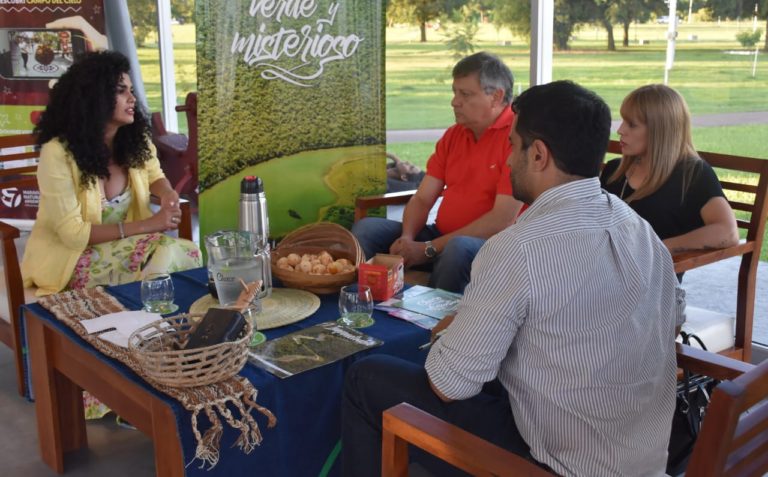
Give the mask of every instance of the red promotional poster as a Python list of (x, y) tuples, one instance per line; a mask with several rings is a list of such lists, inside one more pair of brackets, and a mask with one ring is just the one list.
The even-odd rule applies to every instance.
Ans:
[[(71, 65), (76, 57), (83, 52), (108, 48), (102, 0), (0, 0), (0, 136), (28, 133), (33, 129), (35, 120), (43, 110), (48, 100), (48, 92), (55, 82)], [(36, 217), (39, 195), (35, 187), (26, 187), (21, 190), (17, 188), (0, 188), (0, 218), (31, 219)], [(4, 169), (20, 164), (0, 163)], [(6, 152), (24, 152), (23, 147), (19, 150)]]

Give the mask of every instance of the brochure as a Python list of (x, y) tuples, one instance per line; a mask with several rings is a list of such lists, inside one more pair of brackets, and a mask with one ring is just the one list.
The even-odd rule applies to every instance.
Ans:
[(336, 361), (362, 350), (380, 346), (384, 342), (356, 330), (339, 324), (334, 321), (329, 321), (263, 343), (249, 349), (249, 362), (281, 378), (286, 378), (302, 372), (322, 366)]
[(462, 295), (454, 292), (422, 286), (414, 286), (402, 292), (402, 295), (379, 303), (375, 308), (387, 312), (391, 315), (411, 322), (423, 328), (431, 330), (442, 318), (455, 312)]
[(386, 306), (380, 304), (375, 306), (376, 309), (387, 312), (391, 316), (408, 321), (424, 329), (429, 330), (433, 329), (434, 327), (440, 320), (432, 317), (409, 311), (402, 308)]

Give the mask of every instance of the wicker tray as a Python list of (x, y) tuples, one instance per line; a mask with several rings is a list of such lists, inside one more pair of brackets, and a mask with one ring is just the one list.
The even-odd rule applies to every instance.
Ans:
[(211, 384), (232, 377), (241, 370), (247, 359), (247, 347), (254, 329), (248, 321), (239, 338), (235, 341), (219, 343), (211, 346), (186, 350), (182, 348), (187, 342), (190, 335), (196, 328), (201, 320), (194, 320), (195, 315), (181, 314), (153, 322), (135, 331), (129, 338), (129, 349), (147, 378), (160, 384), (175, 387), (191, 387)]
[[(345, 228), (337, 224), (327, 222), (313, 223), (297, 229), (287, 235), (271, 254), (272, 272), (286, 287), (302, 289), (319, 294), (337, 293), (342, 286), (355, 282), (357, 275), (357, 268), (364, 260), (364, 254), (356, 238)], [(356, 269), (352, 271), (330, 275), (313, 275), (277, 268), (277, 260), (282, 257), (287, 257), (291, 252), (301, 255), (306, 253), (317, 254), (324, 250), (328, 252), (336, 259), (346, 258), (355, 265)]]

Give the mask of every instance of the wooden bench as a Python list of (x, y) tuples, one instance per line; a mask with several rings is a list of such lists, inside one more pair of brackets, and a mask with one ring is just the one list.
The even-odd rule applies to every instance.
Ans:
[[(768, 360), (756, 366), (683, 345), (677, 344), (677, 365), (693, 372), (724, 380), (715, 390), (685, 474), (699, 476), (741, 475), (761, 476), (768, 471), (768, 389)], [(529, 461), (408, 404), (402, 403), (385, 411), (383, 417), (382, 448), (382, 477), (408, 476), (408, 443), (474, 475), (485, 476), (552, 476), (549, 472)]]
[[(0, 219), (0, 239), (2, 243), (2, 255), (0, 262), (5, 283), (5, 297), (8, 309), (0, 307), (0, 341), (13, 350), (16, 368), (17, 387), (21, 396), (26, 392), (23, 371), (24, 350), (19, 325), (19, 311), (22, 304), (35, 301), (35, 289), (23, 287), (19, 263), (19, 252), (16, 241), (21, 237), (20, 229)], [(33, 186), (37, 187), (36, 171), (39, 152), (35, 147), (35, 137), (31, 134), (23, 134), (0, 137), (0, 163), (4, 166), (0, 171), (0, 189), (16, 188)], [(192, 240), (192, 226), (190, 206), (189, 202), (181, 200), (182, 215), (178, 230), (178, 236)], [(35, 164), (25, 165), (17, 163), (9, 165), (10, 161), (35, 160)]]
[[(706, 331), (702, 326), (709, 328), (711, 322), (721, 330), (723, 321), (735, 322), (734, 340), (716, 351), (744, 361), (750, 361), (756, 284), (757, 267), (765, 233), (766, 217), (768, 213), (768, 160), (756, 158), (699, 151), (700, 156), (715, 168), (721, 169), (720, 174), (734, 172), (744, 176), (744, 180), (734, 181), (721, 178), (720, 183), (728, 196), (738, 193), (744, 197), (738, 199), (729, 199), (732, 208), (749, 216), (737, 220), (738, 227), (746, 231), (746, 239), (737, 245), (729, 248), (692, 251), (673, 255), (675, 271), (679, 273), (732, 257), (741, 256), (737, 293), (737, 306), (733, 316), (719, 314), (693, 307), (687, 307), (688, 322), (683, 329), (706, 335)], [(406, 204), (416, 190), (361, 197), (357, 198), (355, 204), (355, 222), (367, 216), (369, 209), (385, 206)], [(607, 150), (608, 154), (621, 154), (620, 142), (610, 141)], [(706, 320), (707, 325), (698, 325)]]

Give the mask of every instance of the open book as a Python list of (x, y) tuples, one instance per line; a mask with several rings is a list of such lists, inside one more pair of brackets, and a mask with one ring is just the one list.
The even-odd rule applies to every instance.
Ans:
[(375, 308), (387, 312), (391, 315), (411, 322), (425, 329), (432, 329), (442, 318), (455, 312), (462, 295), (454, 292), (422, 286), (413, 286), (403, 292), (401, 296), (395, 297), (377, 304)]
[(329, 321), (263, 343), (249, 349), (249, 362), (281, 378), (285, 378), (327, 364), (334, 362), (359, 351), (379, 346), (384, 342), (356, 330), (339, 324), (334, 321)]

